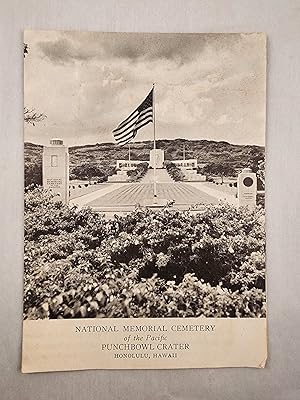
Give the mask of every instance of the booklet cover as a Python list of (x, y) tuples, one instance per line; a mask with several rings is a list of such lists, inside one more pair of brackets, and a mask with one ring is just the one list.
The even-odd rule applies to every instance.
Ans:
[(260, 33), (200, 33), (186, 34), (77, 32), (73, 31), (26, 31), (24, 37), (24, 152), (25, 156), (24, 263), (24, 305), (22, 371), (26, 373), (86, 369), (143, 369), (229, 367), (264, 367), (267, 356), (265, 268), (265, 208), (266, 36)]

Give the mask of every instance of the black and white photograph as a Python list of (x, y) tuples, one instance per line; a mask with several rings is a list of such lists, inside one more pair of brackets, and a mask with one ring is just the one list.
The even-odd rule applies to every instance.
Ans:
[(28, 31), (24, 35), (24, 262), (24, 299), (23, 316), (24, 320), (109, 318), (266, 318), (265, 262), (265, 135), (266, 113), (266, 35), (261, 33), (119, 33), (67, 31)]

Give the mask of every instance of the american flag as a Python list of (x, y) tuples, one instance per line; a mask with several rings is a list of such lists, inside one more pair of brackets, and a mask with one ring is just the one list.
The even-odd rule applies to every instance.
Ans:
[(113, 134), (116, 141), (119, 145), (124, 145), (131, 141), (136, 135), (138, 130), (139, 129), (151, 122), (153, 122), (153, 87), (148, 95), (140, 105), (123, 121), (113, 130)]

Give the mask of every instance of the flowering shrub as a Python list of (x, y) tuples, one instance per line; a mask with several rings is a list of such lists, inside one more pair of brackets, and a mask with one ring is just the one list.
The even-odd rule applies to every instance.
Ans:
[(116, 216), (111, 220), (105, 220), (103, 216), (88, 209), (79, 210), (53, 201), (50, 193), (38, 188), (25, 193), (25, 265), (24, 314), (25, 318), (132, 317), (194, 316), (221, 317), (259, 317), (265, 315), (265, 242), (263, 209), (250, 210), (246, 208), (236, 208), (227, 204), (206, 207), (204, 211), (197, 214), (167, 209), (156, 212), (139, 209), (124, 217)]

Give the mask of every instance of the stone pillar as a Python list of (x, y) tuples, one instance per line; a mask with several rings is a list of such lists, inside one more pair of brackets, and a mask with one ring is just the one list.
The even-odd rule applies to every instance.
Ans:
[(69, 201), (69, 157), (68, 148), (63, 144), (63, 140), (59, 139), (50, 139), (50, 146), (44, 146), (43, 151), (43, 185), (44, 189), (50, 189), (55, 195), (54, 199), (57, 201), (61, 201), (67, 205)]
[(151, 151), (150, 149), (150, 164), (149, 162), (150, 167), (154, 168), (154, 164), (156, 161), (156, 168), (163, 168), (164, 160), (164, 150), (160, 149), (155, 149), (157, 150), (152, 149)]
[(238, 192), (238, 206), (247, 206), (253, 209), (256, 205), (257, 187), (257, 179), (256, 174), (252, 172), (251, 168), (244, 168), (238, 176), (237, 184)]

